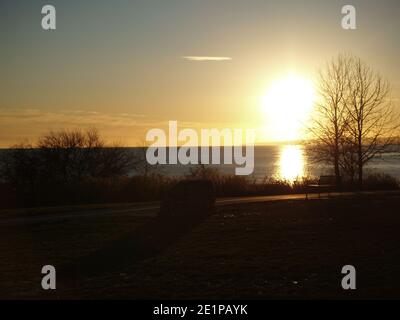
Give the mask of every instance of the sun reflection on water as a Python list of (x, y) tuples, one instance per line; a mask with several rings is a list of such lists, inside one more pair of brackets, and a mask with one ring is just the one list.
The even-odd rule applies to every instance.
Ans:
[(304, 177), (305, 169), (305, 162), (303, 148), (298, 145), (286, 145), (281, 147), (278, 165), (278, 170), (277, 175), (279, 179), (288, 180), (286, 181), (293, 182), (300, 178)]

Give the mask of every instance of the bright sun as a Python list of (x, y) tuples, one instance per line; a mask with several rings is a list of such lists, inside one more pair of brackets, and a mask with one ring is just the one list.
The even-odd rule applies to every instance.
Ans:
[(313, 105), (314, 97), (314, 88), (312, 82), (306, 78), (301, 77), (290, 73), (287, 77), (275, 81), (262, 99), (262, 108), (266, 117), (268, 136), (274, 140), (285, 141), (295, 140), (301, 138), (301, 131), (310, 114)]

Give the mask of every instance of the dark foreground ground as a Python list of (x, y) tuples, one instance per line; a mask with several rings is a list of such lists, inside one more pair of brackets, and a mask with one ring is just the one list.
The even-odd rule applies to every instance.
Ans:
[[(147, 216), (102, 216), (91, 218), (68, 219), (54, 222), (40, 222), (27, 225), (0, 225), (0, 298), (57, 299), (69, 298), (80, 299), (94, 298), (111, 299), (121, 298), (132, 299), (193, 299), (197, 298), (222, 299), (341, 298), (400, 298), (400, 194), (393, 194), (317, 200), (297, 200), (233, 205), (218, 207), (216, 214), (207, 219), (186, 225), (155, 222), (155, 218)], [(52, 263), (57, 269), (57, 290), (49, 292), (41, 289), (41, 267)], [(355, 266), (357, 271), (357, 290), (345, 292), (341, 287), (341, 267), (349, 264)]]

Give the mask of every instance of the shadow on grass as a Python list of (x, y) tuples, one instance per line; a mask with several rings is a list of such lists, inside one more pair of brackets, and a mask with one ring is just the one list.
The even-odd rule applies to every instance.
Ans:
[(75, 263), (61, 269), (60, 276), (68, 281), (76, 281), (123, 269), (133, 265), (139, 261), (158, 255), (168, 247), (173, 244), (190, 231), (214, 212), (215, 204), (215, 197), (212, 182), (204, 179), (192, 179), (181, 181), (171, 188), (162, 203), (160, 212), (157, 218), (140, 227), (132, 233), (116, 241), (99, 251), (93, 253), (80, 259)]
[(81, 258), (60, 268), (58, 272), (58, 276), (60, 280), (75, 284), (80, 280), (93, 277), (123, 269), (145, 259), (153, 257), (161, 253), (168, 247), (176, 242), (186, 234), (190, 233), (196, 226), (207, 218), (199, 216), (194, 217), (189, 214), (185, 217), (175, 218), (170, 218), (158, 217), (135, 230), (134, 233), (128, 235), (110, 244), (102, 249)]

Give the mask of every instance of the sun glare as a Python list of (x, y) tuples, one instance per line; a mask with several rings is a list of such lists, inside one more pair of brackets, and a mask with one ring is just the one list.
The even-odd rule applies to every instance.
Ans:
[(268, 90), (265, 96), (262, 97), (262, 108), (266, 118), (266, 123), (268, 127), (269, 136), (273, 139), (279, 141), (287, 141), (301, 139), (301, 131), (310, 114), (312, 108), (314, 97), (314, 90), (312, 82), (305, 78), (292, 74), (284, 78), (277, 80)]
[(278, 175), (277, 173), (278, 178), (289, 181), (290, 182), (294, 182), (295, 180), (304, 176), (305, 164), (303, 150), (300, 146), (296, 145), (287, 145), (282, 147), (279, 159), (278, 168)]

